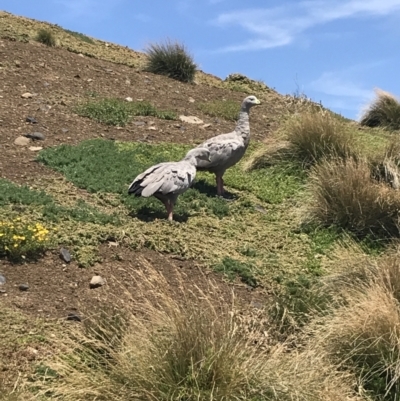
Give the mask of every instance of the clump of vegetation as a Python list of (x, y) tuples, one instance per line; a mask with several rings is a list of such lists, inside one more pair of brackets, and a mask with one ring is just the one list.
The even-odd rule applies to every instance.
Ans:
[(223, 100), (225, 101), (217, 100), (198, 104), (198, 108), (204, 113), (213, 117), (218, 117), (223, 118), (227, 120), (236, 121), (238, 118), (240, 106), (237, 102), (230, 100)]
[(54, 47), (56, 45), (56, 41), (53, 34), (50, 30), (44, 29), (40, 29), (37, 34), (36, 39), (37, 41), (50, 47)]
[(371, 165), (372, 177), (378, 181), (383, 182), (389, 185), (394, 189), (400, 189), (400, 141), (392, 141), (386, 148), (383, 155), (379, 155), (372, 157), (371, 161)]
[(63, 28), (64, 31), (74, 37), (82, 41), (90, 44), (94, 44), (95, 42), (91, 38), (84, 34), (74, 31), (73, 31), (66, 29)]
[(286, 127), (287, 139), (291, 144), (295, 153), (305, 164), (313, 164), (325, 158), (340, 158), (344, 159), (357, 156), (353, 135), (349, 129), (343, 122), (326, 111), (320, 111), (318, 112), (305, 112), (290, 119)]
[(164, 75), (182, 82), (193, 82), (197, 68), (197, 67), (192, 57), (188, 52), (184, 45), (177, 42), (168, 41), (160, 44), (150, 44), (146, 50), (146, 52), (148, 59), (144, 69), (155, 74)]
[[(197, 400), (201, 399), (218, 400), (232, 399), (245, 400), (253, 394), (260, 394), (259, 390), (263, 360), (267, 353), (251, 342), (256, 333), (245, 334), (238, 326), (232, 306), (212, 297), (197, 287), (185, 291), (186, 286), (182, 281), (182, 277), (176, 272), (176, 284), (172, 287), (154, 267), (148, 267), (134, 278), (138, 285), (139, 300), (135, 299), (135, 310), (124, 314), (104, 312), (93, 316), (87, 320), (85, 330), (72, 326), (69, 331), (69, 338), (59, 339), (63, 355), (56, 361), (50, 362), (49, 367), (55, 371), (60, 379), (52, 380), (50, 384), (54, 395), (58, 395), (67, 400), (75, 400), (78, 394), (117, 400), (129, 399), (133, 397), (163, 400)], [(126, 300), (132, 295), (125, 293)]]
[(336, 291), (336, 297), (340, 299), (340, 304), (325, 318), (318, 320), (318, 327), (314, 333), (318, 344), (322, 348), (344, 367), (357, 373), (360, 385), (376, 399), (380, 400), (397, 401), (400, 390), (400, 338), (398, 330), (400, 323), (400, 315), (398, 305), (400, 298), (400, 266), (397, 251), (380, 258), (375, 264), (356, 270), (352, 275), (352, 279), (341, 283), (340, 291)]
[(23, 221), (21, 218), (16, 218), (9, 221), (0, 221), (0, 256), (6, 256), (13, 261), (36, 258), (50, 245), (49, 230), (39, 222), (35, 223)]
[(392, 130), (396, 130), (400, 129), (400, 104), (397, 98), (392, 94), (379, 89), (376, 89), (376, 99), (367, 107), (360, 120), (360, 124), (369, 127), (380, 127)]
[(223, 259), (220, 263), (214, 266), (214, 270), (217, 272), (222, 273), (227, 276), (228, 279), (232, 281), (239, 277), (241, 281), (252, 287), (257, 287), (257, 280), (255, 276), (252, 268), (247, 264), (228, 257)]
[(207, 279), (204, 290), (183, 280), (183, 275), (177, 269), (171, 283), (147, 262), (146, 269), (135, 272), (134, 282), (135, 288), (132, 294), (122, 290), (124, 301), (131, 300), (133, 307), (97, 313), (87, 319), (83, 329), (75, 325), (69, 326), (66, 335), (55, 338), (55, 346), (63, 352), (47, 362), (48, 371), (56, 373), (46, 380), (39, 374), (33, 385), (39, 388), (39, 395), (45, 394), (50, 390), (53, 397), (74, 401), (83, 394), (87, 397), (117, 400), (136, 399), (155, 399), (163, 401), (196, 400), (222, 401), (227, 400), (269, 400), (273, 401), (308, 400), (338, 401), (359, 399), (353, 392), (354, 380), (351, 374), (339, 370), (324, 355), (309, 351), (305, 352), (291, 351), (286, 345), (272, 346), (258, 315), (244, 314), (236, 306), (234, 296), (230, 302), (226, 302), (217, 284)]
[(176, 119), (176, 114), (170, 111), (159, 111), (150, 102), (128, 102), (114, 98), (103, 98), (105, 99), (91, 100), (76, 106), (74, 111), (79, 115), (90, 118), (98, 122), (115, 126), (125, 126), (133, 116), (153, 116), (161, 119), (172, 120)]
[(314, 203), (311, 210), (312, 215), (321, 223), (328, 226), (333, 225), (346, 229), (361, 237), (372, 235), (385, 238), (399, 237), (398, 214), (400, 207), (400, 197), (398, 193), (385, 185), (381, 185), (371, 179), (371, 173), (369, 165), (364, 161), (356, 161), (352, 159), (342, 160), (329, 160), (314, 167), (311, 173), (311, 189), (314, 199)]

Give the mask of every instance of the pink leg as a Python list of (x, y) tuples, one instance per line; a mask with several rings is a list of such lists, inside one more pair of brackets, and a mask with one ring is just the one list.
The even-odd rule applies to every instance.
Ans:
[(174, 205), (169, 203), (170, 202), (166, 201), (165, 205), (167, 212), (169, 222), (170, 221), (174, 220), (173, 219), (173, 209)]
[(217, 195), (219, 196), (223, 196), (224, 192), (224, 187), (223, 189), (224, 182), (221, 176), (216, 176), (217, 191)]

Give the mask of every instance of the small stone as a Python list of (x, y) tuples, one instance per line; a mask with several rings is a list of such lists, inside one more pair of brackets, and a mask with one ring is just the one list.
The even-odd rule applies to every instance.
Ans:
[(81, 53), (79, 53), (78, 55), (79, 57), (83, 57), (85, 56)]
[(91, 280), (89, 285), (91, 289), (97, 288), (103, 286), (105, 283), (105, 281), (101, 276), (97, 275), (95, 276), (93, 276)]
[(130, 85), (131, 83), (132, 82), (128, 79), (126, 79), (125, 82), (125, 84)]
[(37, 120), (33, 117), (28, 116), (27, 118), (26, 116), (26, 122), (33, 123), (31, 124), (36, 124), (37, 122)]
[(204, 124), (201, 128), (205, 129), (211, 127), (211, 125), (209, 122), (208, 124)]
[(15, 60), (14, 63), (16, 67), (21, 67), (21, 62), (19, 60)]
[(69, 129), (63, 128), (62, 127), (61, 132), (65, 134), (66, 133), (70, 130), (67, 130)]
[(23, 93), (21, 96), (21, 97), (26, 99), (31, 98), (32, 98), (33, 95), (29, 92), (25, 92), (27, 93)]
[(61, 259), (65, 261), (66, 263), (70, 263), (71, 261), (71, 256), (70, 252), (66, 249), (65, 248), (61, 248), (60, 251), (60, 255)]
[(0, 285), (4, 285), (6, 283), (6, 279), (4, 275), (0, 274)]
[(30, 138), (28, 138), (24, 136), (20, 136), (15, 139), (14, 144), (20, 146), (26, 146), (31, 142)]
[(69, 321), (76, 321), (80, 322), (81, 321), (81, 317), (78, 315), (74, 313), (70, 313), (68, 314), (66, 319)]
[(267, 213), (267, 210), (263, 207), (260, 205), (255, 205), (255, 209), (260, 212), (264, 214)]
[(178, 117), (180, 118), (179, 119), (184, 122), (192, 124), (203, 124), (203, 121), (199, 118), (195, 116), (187, 116), (182, 115)]
[(94, 80), (90, 78), (86, 80), (88, 81), (86, 82), (90, 82), (89, 83), (93, 81)]
[(30, 138), (34, 140), (44, 140), (45, 138), (44, 134), (43, 134), (39, 132), (35, 132), (31, 134), (28, 134), (24, 135), (28, 138)]
[(39, 146), (32, 146), (28, 148), (30, 149), (28, 150), (35, 152), (39, 151), (43, 149), (43, 147)]
[(188, 99), (190, 103), (194, 103), (195, 101), (196, 100), (191, 97), (188, 98), (190, 99)]
[(136, 121), (135, 120), (134, 125), (138, 126), (142, 126), (146, 124), (145, 122), (141, 121)]
[(151, 126), (146, 129), (155, 131), (158, 129), (156, 127), (152, 126)]
[(134, 99), (130, 97), (126, 97), (125, 100), (125, 101), (130, 102), (134, 101), (132, 100)]
[(29, 285), (27, 284), (20, 284), (18, 288), (19, 288), (20, 291), (27, 291), (29, 289)]

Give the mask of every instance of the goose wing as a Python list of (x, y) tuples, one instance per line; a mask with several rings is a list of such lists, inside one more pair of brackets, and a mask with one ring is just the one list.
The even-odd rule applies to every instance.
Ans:
[(195, 168), (189, 165), (185, 162), (172, 162), (170, 163), (161, 163), (151, 167), (143, 173), (136, 177), (130, 186), (127, 192), (140, 196), (148, 197), (156, 193), (160, 193), (164, 195), (169, 194), (178, 194), (183, 192), (190, 187), (194, 179), (196, 172)]

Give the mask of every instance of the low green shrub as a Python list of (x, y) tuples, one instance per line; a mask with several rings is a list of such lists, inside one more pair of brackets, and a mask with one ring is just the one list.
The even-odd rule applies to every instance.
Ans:
[(167, 41), (167, 42), (159, 44), (150, 44), (146, 50), (147, 58), (148, 56), (146, 67), (145, 65), (145, 70), (159, 75), (164, 75), (183, 82), (193, 82), (197, 68), (192, 57), (188, 52), (184, 45), (176, 42)]
[(52, 47), (56, 45), (56, 41), (52, 32), (46, 29), (40, 29), (37, 34), (36, 39), (37, 41), (50, 47)]

